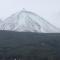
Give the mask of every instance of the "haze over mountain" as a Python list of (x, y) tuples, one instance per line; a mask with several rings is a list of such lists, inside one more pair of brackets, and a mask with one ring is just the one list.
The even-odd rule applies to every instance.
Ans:
[(12, 31), (25, 32), (33, 32), (46, 33), (60, 33), (60, 29), (58, 28), (57, 28), (45, 20), (43, 18), (32, 12), (24, 10), (21, 11), (16, 13), (11, 15), (11, 16), (5, 19), (4, 21), (0, 20), (0, 30), (8, 30)]

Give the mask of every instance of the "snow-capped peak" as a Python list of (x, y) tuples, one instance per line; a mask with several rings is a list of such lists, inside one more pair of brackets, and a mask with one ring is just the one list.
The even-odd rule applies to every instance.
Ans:
[(12, 15), (6, 19), (4, 20), (4, 24), (0, 25), (2, 26), (0, 29), (1, 30), (8, 30), (12, 31), (25, 32), (33, 32), (46, 33), (55, 33), (55, 32), (59, 33), (60, 31), (60, 29), (59, 29), (52, 25), (42, 18), (36, 14), (32, 12), (24, 10), (23, 10), (20, 12), (16, 13)]

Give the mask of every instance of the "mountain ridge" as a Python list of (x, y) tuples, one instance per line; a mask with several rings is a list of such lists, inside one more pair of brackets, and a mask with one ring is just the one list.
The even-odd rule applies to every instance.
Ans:
[(60, 29), (58, 28), (57, 28), (45, 20), (41, 17), (35, 13), (29, 11), (23, 10), (19, 12), (11, 15), (11, 16), (7, 18), (2, 22), (5, 22), (1, 25), (0, 26), (1, 26), (0, 29), (1, 30), (9, 30), (13, 31), (24, 32), (22, 31), (27, 32), (25, 31), (29, 32), (33, 32), (44, 33), (60, 33)]

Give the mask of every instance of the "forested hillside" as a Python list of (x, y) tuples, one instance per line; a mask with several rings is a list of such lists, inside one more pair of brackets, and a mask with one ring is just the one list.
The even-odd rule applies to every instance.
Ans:
[(39, 59), (44, 60), (50, 60), (48, 59), (53, 60), (58, 60), (60, 55), (60, 34), (58, 33), (59, 34), (55, 33), (39, 33), (25, 32), (20, 32), (6, 31), (0, 31), (0, 56), (8, 57), (12, 56), (15, 57), (13, 56), (17, 57), (15, 56), (20, 56), (21, 59), (26, 60), (24, 59), (29, 60), (30, 58), (30, 60), (34, 59), (35, 60), (41, 60)]

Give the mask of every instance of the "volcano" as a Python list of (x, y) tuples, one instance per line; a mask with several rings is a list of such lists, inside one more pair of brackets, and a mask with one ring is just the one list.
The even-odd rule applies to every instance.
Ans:
[(60, 29), (54, 26), (41, 17), (35, 13), (29, 11), (23, 10), (21, 11), (16, 13), (11, 15), (11, 16), (7, 18), (2, 22), (0, 22), (1, 23), (0, 26), (0, 30), (7, 30), (12, 31), (25, 32), (32, 32), (45, 33), (59, 33), (60, 31)]

